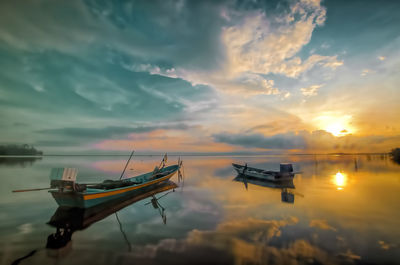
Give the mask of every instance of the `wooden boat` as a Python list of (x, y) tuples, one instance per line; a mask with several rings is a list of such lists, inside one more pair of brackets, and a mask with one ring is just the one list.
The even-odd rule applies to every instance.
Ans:
[(280, 181), (293, 179), (295, 174), (297, 173), (293, 172), (293, 169), (292, 164), (280, 164), (280, 171), (273, 171), (260, 169), (252, 167), (248, 167), (247, 164), (243, 165), (241, 165), (233, 163), (232, 165), (237, 172), (237, 173), (241, 175), (245, 175), (246, 177), (250, 177), (264, 180), (273, 181)]
[[(152, 197), (151, 203), (154, 205), (153, 201), (156, 200), (156, 206), (153, 208), (161, 208), (164, 210), (158, 201), (162, 197), (164, 197), (167, 193), (158, 198), (154, 198), (156, 194), (174, 189), (178, 187), (173, 181), (164, 181), (149, 191), (140, 190), (135, 194), (126, 194), (115, 200), (111, 201), (88, 208), (83, 208), (59, 206), (47, 224), (57, 229), (56, 232), (48, 236), (46, 248), (57, 249), (64, 247), (70, 242), (72, 235), (75, 231), (83, 230), (95, 223), (113, 214), (117, 214), (118, 211), (130, 205), (147, 198)], [(163, 222), (165, 215), (163, 215)]]
[(18, 190), (12, 192), (24, 192), (44, 190), (49, 190), (59, 206), (87, 208), (115, 200), (126, 195), (133, 195), (151, 190), (161, 183), (167, 181), (178, 171), (178, 180), (184, 179), (179, 169), (183, 166), (182, 160), (178, 159), (178, 164), (170, 166), (165, 166), (167, 159), (166, 153), (159, 166), (155, 167), (153, 171), (134, 177), (122, 179), (125, 171), (135, 151), (133, 151), (127, 162), (119, 180), (106, 180), (101, 183), (87, 184), (82, 184), (76, 183), (77, 170), (73, 168), (53, 168), (50, 175), (50, 188), (42, 188)]
[(180, 168), (180, 164), (161, 168), (138, 176), (137, 176), (120, 180), (106, 180), (102, 183), (90, 184), (81, 184), (75, 183), (76, 177), (76, 169), (53, 169), (52, 173), (50, 177), (51, 181), (51, 188), (58, 188), (55, 190), (49, 190), (59, 206), (63, 206), (84, 208), (88, 208), (114, 200), (127, 195), (133, 195), (151, 190), (157, 187), (161, 183), (168, 181)]

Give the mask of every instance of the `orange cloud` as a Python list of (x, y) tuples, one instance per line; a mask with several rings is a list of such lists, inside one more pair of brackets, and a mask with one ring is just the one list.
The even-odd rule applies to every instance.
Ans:
[(190, 131), (175, 131), (157, 130), (149, 133), (137, 133), (129, 135), (129, 139), (115, 140), (106, 140), (94, 145), (97, 148), (107, 150), (132, 150), (132, 148), (143, 151), (156, 150), (161, 153), (174, 151), (175, 152), (228, 152), (238, 150), (238, 149), (227, 144), (221, 143), (216, 143), (206, 137), (203, 137), (199, 139), (194, 135), (190, 135)]

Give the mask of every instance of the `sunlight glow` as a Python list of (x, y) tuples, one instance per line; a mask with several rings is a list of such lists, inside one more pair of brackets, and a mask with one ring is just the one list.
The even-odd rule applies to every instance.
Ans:
[(338, 172), (334, 175), (333, 180), (334, 184), (336, 185), (338, 190), (341, 190), (346, 186), (347, 182), (347, 175), (344, 173)]
[(327, 131), (331, 133), (335, 136), (342, 136), (348, 134), (348, 130), (340, 123), (334, 123), (329, 125), (324, 129)]
[(352, 127), (351, 122), (351, 120), (352, 116), (350, 115), (339, 116), (333, 115), (327, 115), (325, 116), (320, 116), (315, 119), (316, 122), (318, 127), (328, 132), (337, 137), (344, 136), (352, 133), (356, 130)]

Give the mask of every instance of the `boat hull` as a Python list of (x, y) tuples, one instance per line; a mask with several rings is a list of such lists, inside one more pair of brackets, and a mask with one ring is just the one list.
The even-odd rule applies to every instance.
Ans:
[(258, 179), (263, 180), (278, 182), (290, 180), (294, 178), (294, 174), (293, 173), (285, 175), (283, 175), (279, 172), (269, 171), (265, 171), (258, 169), (250, 167), (245, 168), (245, 166), (236, 164), (232, 164), (237, 173), (244, 176)]
[(97, 205), (106, 203), (112, 201), (117, 200), (122, 197), (127, 196), (133, 196), (141, 194), (141, 193), (150, 191), (155, 188), (162, 183), (169, 180), (177, 171), (177, 169), (171, 173), (167, 175), (139, 185), (134, 185), (121, 188), (108, 190), (104, 191), (100, 191), (95, 193), (77, 192), (72, 191), (68, 192), (50, 191), (53, 197), (56, 201), (59, 206), (63, 206), (83, 208), (89, 208)]

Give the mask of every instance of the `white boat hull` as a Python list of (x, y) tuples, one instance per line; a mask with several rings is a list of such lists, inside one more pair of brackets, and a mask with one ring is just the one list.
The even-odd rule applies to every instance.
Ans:
[[(249, 177), (257, 178), (271, 181), (275, 181), (276, 180), (275, 176), (274, 176), (270, 174), (260, 174), (260, 173), (248, 170), (246, 170), (244, 174), (245, 175)], [(243, 170), (238, 168), (235, 168), (238, 174), (243, 174)]]

